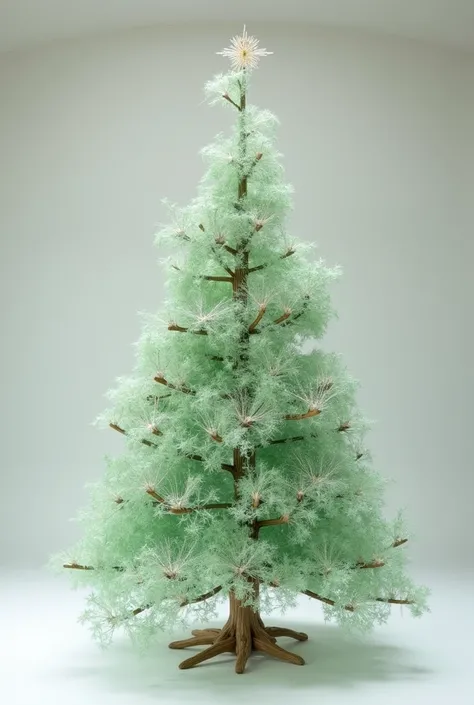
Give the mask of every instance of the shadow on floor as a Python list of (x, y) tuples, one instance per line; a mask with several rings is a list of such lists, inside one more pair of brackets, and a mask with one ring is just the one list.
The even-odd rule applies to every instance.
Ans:
[(259, 654), (253, 654), (247, 665), (246, 674), (237, 676), (234, 672), (234, 658), (229, 654), (220, 656), (193, 669), (181, 672), (178, 668), (179, 662), (196, 652), (199, 647), (178, 651), (167, 649), (169, 636), (162, 634), (145, 656), (138, 655), (130, 641), (124, 637), (102, 653), (93, 642), (88, 649), (85, 645), (79, 652), (67, 654), (67, 663), (55, 670), (55, 677), (67, 679), (72, 688), (75, 681), (82, 686), (86, 685), (103, 692), (119, 692), (162, 699), (173, 696), (174, 702), (187, 702), (200, 697), (208, 699), (212, 695), (215, 701), (223, 704), (233, 702), (238, 692), (240, 698), (248, 696), (250, 703), (258, 702), (270, 685), (271, 689), (350, 689), (362, 684), (426, 679), (433, 673), (425, 665), (417, 664), (417, 653), (407, 647), (401, 647), (383, 639), (380, 635), (363, 637), (350, 635), (335, 626), (315, 625), (308, 630), (308, 625), (291, 623), (293, 629), (308, 632), (308, 642), (297, 642), (287, 638), (279, 638), (278, 643), (304, 657), (307, 665), (299, 666), (280, 662)]

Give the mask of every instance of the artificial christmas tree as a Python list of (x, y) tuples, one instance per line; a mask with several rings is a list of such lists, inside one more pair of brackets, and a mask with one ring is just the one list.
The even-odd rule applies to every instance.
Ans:
[(218, 76), (206, 86), (208, 97), (236, 112), (236, 128), (229, 138), (221, 136), (203, 153), (209, 164), (197, 197), (188, 208), (172, 208), (172, 224), (159, 231), (158, 240), (177, 249), (176, 256), (166, 261), (170, 273), (168, 314), (147, 319), (139, 344), (135, 371), (111, 393), (112, 407), (103, 417), (107, 425), (124, 435), (126, 450), (119, 459), (109, 460), (105, 479), (96, 485), (89, 508), (83, 513), (84, 537), (63, 565), (93, 590), (83, 617), (103, 643), (109, 640), (115, 628), (122, 625), (142, 645), (158, 630), (186, 622), (189, 613), (208, 620), (220, 599), (230, 600), (230, 615), (223, 629), (196, 629), (190, 639), (172, 642), (169, 647), (208, 646), (179, 665), (186, 669), (225, 651), (236, 653), (236, 672), (242, 673), (253, 649), (301, 665), (303, 658), (275, 644), (280, 635), (306, 640), (306, 634), (263, 624), (261, 613), (292, 605), (300, 593), (322, 602), (326, 618), (363, 628), (387, 619), (391, 604), (407, 605), (415, 616), (426, 610), (426, 591), (406, 577), (403, 545), (407, 541), (401, 518), (389, 523), (383, 516), (383, 480), (371, 468), (369, 453), (361, 445), (366, 426), (355, 405), (355, 385), (337, 356), (314, 346), (308, 353), (302, 344), (321, 338), (332, 313), (327, 286), (338, 272), (309, 259), (309, 246), (286, 238), (285, 221), (291, 202), (291, 190), (283, 181), (279, 155), (274, 146), (275, 116), (246, 103), (250, 76), (260, 56), (268, 54), (245, 31), (222, 53), (232, 60), (232, 71)]

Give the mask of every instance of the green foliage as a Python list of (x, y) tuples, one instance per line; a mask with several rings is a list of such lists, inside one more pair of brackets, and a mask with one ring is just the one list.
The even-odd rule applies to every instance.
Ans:
[[(232, 135), (218, 137), (203, 153), (207, 168), (195, 199), (185, 209), (167, 203), (170, 221), (159, 230), (156, 243), (172, 251), (163, 264), (169, 276), (167, 301), (163, 312), (145, 317), (132, 375), (120, 380), (109, 396), (110, 406), (99, 421), (125, 431), (123, 456), (108, 460), (104, 479), (92, 489), (90, 506), (80, 515), (84, 538), (62, 561), (94, 569), (70, 571), (77, 583), (93, 589), (84, 616), (96, 637), (107, 644), (115, 628), (122, 625), (142, 647), (158, 630), (184, 623), (191, 609), (206, 620), (231, 589), (239, 598), (264, 610), (290, 607), (299, 593), (308, 590), (335, 602), (324, 605), (325, 617), (363, 629), (387, 619), (390, 607), (374, 598), (409, 599), (415, 616), (426, 608), (426, 592), (406, 578), (404, 548), (394, 545), (407, 536), (400, 519), (388, 523), (383, 514), (383, 480), (373, 469), (362, 440), (367, 426), (355, 403), (356, 384), (337, 355), (318, 348), (303, 353), (303, 342), (321, 339), (333, 314), (328, 287), (340, 272), (310, 257), (310, 246), (287, 236), (286, 220), (291, 204), (291, 188), (284, 182), (280, 155), (275, 147), (276, 117), (251, 105), (239, 113)], [(237, 103), (248, 82), (248, 74), (231, 72), (217, 77), (205, 87), (210, 100), (236, 110), (221, 94), (226, 93)], [(205, 277), (225, 277), (242, 264), (247, 250), (249, 273), (245, 300), (232, 297), (232, 284)], [(230, 466), (235, 448), (244, 455), (256, 451), (256, 466), (239, 478), (237, 497)], [(285, 517), (281, 524), (262, 526), (258, 541), (248, 535), (253, 522)], [(245, 365), (236, 366), (236, 355), (242, 355), (242, 333), (256, 322), (245, 352)], [(217, 596), (190, 607), (189, 603), (220, 585)], [(251, 593), (248, 577), (260, 579), (260, 598)], [(247, 176), (247, 196), (238, 199), (239, 182)], [(207, 508), (216, 503), (230, 504), (229, 508)], [(378, 562), (384, 567), (361, 568)]]

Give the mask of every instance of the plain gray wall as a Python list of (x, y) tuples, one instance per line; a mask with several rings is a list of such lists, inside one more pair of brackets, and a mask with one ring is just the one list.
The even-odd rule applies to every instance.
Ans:
[[(165, 214), (159, 199), (165, 195), (184, 204), (192, 197), (203, 168), (197, 150), (229, 125), (233, 113), (202, 104), (204, 82), (227, 66), (216, 54), (239, 26), (175, 26), (128, 32), (4, 55), (0, 61), (0, 200), (2, 342), (0, 371), (2, 396), (1, 429), (0, 561), (13, 565), (42, 565), (50, 552), (67, 546), (77, 538), (77, 527), (68, 520), (86, 500), (85, 482), (100, 478), (104, 452), (120, 453), (122, 439), (116, 434), (98, 431), (89, 424), (106, 404), (102, 396), (118, 375), (129, 372), (140, 327), (137, 310), (158, 310), (164, 292), (152, 239), (155, 225)], [(394, 38), (308, 27), (270, 26), (250, 28), (275, 55), (264, 60), (254, 77), (251, 99), (281, 117), (280, 141), (289, 178), (296, 190), (291, 229), (296, 236), (317, 241), (327, 262), (342, 264), (345, 275), (332, 291), (341, 317), (332, 326), (324, 344), (343, 353), (352, 372), (361, 380), (360, 406), (378, 423), (367, 439), (381, 473), (396, 480), (387, 490), (388, 509), (405, 506), (416, 537), (411, 554), (421, 565), (444, 568), (466, 565), (472, 540), (473, 448), (471, 421), (472, 377), (472, 192), (474, 147), (474, 56)]]

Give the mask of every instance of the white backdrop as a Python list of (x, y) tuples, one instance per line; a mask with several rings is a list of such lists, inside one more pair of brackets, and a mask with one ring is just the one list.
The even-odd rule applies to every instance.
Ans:
[[(8, 565), (43, 565), (50, 552), (68, 546), (77, 536), (77, 527), (67, 521), (87, 499), (83, 484), (100, 477), (104, 452), (120, 452), (121, 437), (94, 429), (90, 423), (105, 405), (103, 394), (117, 375), (129, 372), (140, 324), (136, 311), (158, 309), (164, 292), (152, 240), (155, 223), (164, 217), (161, 196), (185, 203), (192, 197), (203, 168), (197, 151), (228, 125), (233, 113), (202, 105), (202, 84), (226, 67), (215, 53), (240, 26), (170, 26), (66, 43), (0, 57), (0, 224), (1, 390), (0, 561)], [(274, 111), (281, 119), (280, 144), (286, 158), (287, 177), (297, 189), (291, 226), (295, 235), (319, 242), (321, 256), (344, 267), (345, 277), (334, 288), (334, 300), (340, 314), (324, 344), (343, 353), (351, 370), (362, 382), (360, 402), (369, 417), (378, 421), (368, 440), (381, 473), (397, 481), (387, 492), (389, 510), (405, 505), (416, 536), (411, 551), (419, 565), (465, 568), (471, 555), (474, 436), (471, 426), (472, 374), (472, 197), (474, 149), (474, 56), (418, 43), (357, 33), (275, 25), (250, 28), (275, 55), (264, 61), (256, 74), (250, 99)]]

